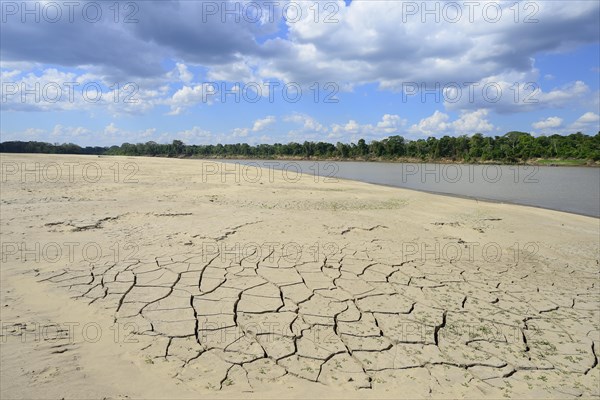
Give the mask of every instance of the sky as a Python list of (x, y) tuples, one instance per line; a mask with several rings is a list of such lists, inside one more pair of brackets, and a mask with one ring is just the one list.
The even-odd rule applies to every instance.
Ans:
[(494, 137), (516, 129), (538, 135), (581, 133), (595, 135), (600, 129), (600, 1), (377, 1), (309, 1), (54, 1), (1, 1), (0, 33), (1, 116), (0, 141), (18, 140), (105, 146), (153, 141), (166, 144), (178, 138), (187, 144), (246, 143), (252, 144), (315, 141), (355, 143), (361, 138), (369, 142), (397, 134), (412, 140), (434, 137), (482, 134)]

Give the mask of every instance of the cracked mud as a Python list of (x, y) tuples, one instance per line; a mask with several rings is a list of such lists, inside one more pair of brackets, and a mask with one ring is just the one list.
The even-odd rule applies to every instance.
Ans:
[[(180, 365), (176, 378), (183, 380), (204, 380), (207, 386), (220, 389), (233, 383), (255, 388), (265, 379), (273, 379), (288, 374), (311, 381), (360, 388), (396, 383), (399, 374), (424, 372), (440, 381), (450, 372), (463, 375), (467, 384), (503, 387), (508, 379), (528, 385), (544, 382), (541, 377), (560, 376), (583, 379), (594, 370), (598, 362), (595, 346), (598, 332), (595, 328), (598, 300), (582, 289), (595, 289), (594, 273), (567, 267), (560, 273), (540, 282), (538, 275), (548, 273), (542, 264), (524, 270), (517, 265), (483, 267), (465, 264), (448, 265), (410, 261), (395, 264), (379, 246), (367, 250), (359, 251), (345, 247), (319, 261), (305, 260), (293, 263), (284, 258), (252, 260), (257, 253), (251, 253), (238, 260), (227, 260), (227, 254), (190, 254), (158, 257), (153, 260), (98, 264), (82, 269), (71, 268), (42, 279), (77, 293), (74, 297), (115, 311), (115, 322), (131, 323), (139, 334), (156, 336), (150, 355), (154, 358), (165, 358)], [(570, 296), (560, 300), (553, 289), (559, 285)], [(205, 369), (212, 370), (209, 376), (199, 373)]]
[[(338, 389), (397, 394), (401, 397), (599, 397), (600, 316), (599, 267), (597, 256), (597, 219), (576, 216), (569, 227), (566, 214), (527, 209), (523, 207), (488, 204), (339, 181), (330, 194), (317, 193), (310, 181), (304, 185), (279, 182), (270, 185), (271, 201), (263, 198), (263, 189), (245, 183), (237, 192), (214, 182), (177, 200), (168, 197), (181, 186), (163, 188), (157, 198), (167, 201), (166, 206), (149, 199), (137, 205), (107, 206), (90, 221), (71, 215), (67, 206), (31, 224), (48, 234), (93, 234), (136, 243), (136, 252), (115, 258), (112, 254), (96, 260), (42, 265), (28, 271), (39, 285), (68, 293), (73, 302), (108, 311), (116, 323), (130, 327), (134, 336), (147, 339), (140, 355), (147, 369), (158, 363), (169, 363), (174, 381), (203, 390), (260, 392), (267, 385), (315, 384)], [(312, 189), (325, 202), (344, 204), (335, 213), (319, 208), (308, 212), (301, 207), (288, 211), (295, 198), (313, 199)], [(504, 255), (492, 261), (477, 251), (467, 259), (468, 243), (495, 243)], [(432, 250), (436, 242), (464, 249), (462, 258), (454, 258)], [(281, 251), (281, 243), (294, 243), (295, 253)], [(190, 188), (192, 171), (178, 178)], [(561, 229), (581, 235), (572, 240), (561, 233)], [(57, 347), (52, 354), (69, 354), (68, 348)], [(3, 220), (3, 228), (17, 229), (16, 224)], [(533, 253), (523, 244), (534, 242), (538, 245)], [(276, 245), (253, 247), (247, 243), (272, 243)], [(164, 176), (152, 169), (157, 182)], [(547, 231), (546, 236), (540, 235), (540, 223)], [(365, 207), (372, 199), (376, 207)]]

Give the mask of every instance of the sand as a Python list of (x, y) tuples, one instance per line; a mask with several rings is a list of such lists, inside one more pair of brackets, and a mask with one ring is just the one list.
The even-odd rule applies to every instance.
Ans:
[(316, 179), (309, 170), (298, 174), (229, 166), (211, 161), (150, 158), (2, 154), (1, 218), (2, 250), (1, 285), (1, 397), (6, 398), (405, 398), (598, 398), (600, 394), (600, 352), (599, 219), (528, 207), (475, 201), (348, 181)]

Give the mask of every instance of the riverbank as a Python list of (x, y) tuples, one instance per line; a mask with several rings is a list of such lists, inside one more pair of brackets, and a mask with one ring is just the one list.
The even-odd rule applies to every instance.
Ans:
[(169, 398), (242, 398), (387, 398), (464, 397), (559, 398), (599, 396), (598, 350), (600, 346), (598, 275), (598, 219), (517, 205), (488, 203), (343, 180), (329, 181), (308, 171), (292, 178), (280, 172), (249, 167), (244, 171), (231, 171), (222, 163), (186, 159), (3, 154), (0, 226), (3, 238), (1, 279), (2, 341), (2, 398), (94, 397)]
[(296, 170), (302, 170), (306, 173), (330, 180), (339, 178), (368, 183), (415, 190), (436, 194), (487, 201), (524, 205), (596, 217), (600, 217), (598, 194), (600, 190), (600, 169), (588, 168), (554, 168), (550, 167), (499, 165), (428, 164), (346, 162), (292, 161), (237, 160), (221, 160), (231, 166), (231, 172), (239, 172), (247, 166), (284, 170), (293, 175)]
[(471, 161), (444, 159), (399, 158), (377, 158), (367, 157), (363, 158), (359, 157), (355, 158), (323, 157), (278, 157), (262, 158), (239, 156), (224, 157), (200, 156), (178, 156), (174, 157), (166, 155), (157, 155), (154, 157), (170, 158), (219, 160), (254, 160), (259, 159), (265, 161), (273, 160), (276, 161), (304, 161), (327, 162), (365, 162), (398, 163), (409, 163), (420, 164), (425, 163), (446, 164), (469, 165), (491, 165), (556, 166), (587, 167), (600, 167), (600, 161), (572, 159), (538, 159), (513, 162), (514, 163), (500, 160), (489, 160), (485, 161), (479, 160)]

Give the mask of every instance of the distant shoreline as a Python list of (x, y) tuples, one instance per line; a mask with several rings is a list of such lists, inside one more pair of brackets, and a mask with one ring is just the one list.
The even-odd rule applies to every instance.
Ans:
[(426, 160), (410, 158), (387, 159), (379, 158), (335, 158), (313, 157), (252, 157), (240, 156), (222, 157), (200, 156), (184, 156), (180, 155), (176, 156), (162, 155), (132, 155), (110, 154), (87, 154), (63, 153), (13, 152), (0, 152), (0, 154), (41, 154), (64, 155), (108, 157), (141, 157), (175, 159), (219, 160), (229, 160), (294, 161), (337, 162), (364, 162), (368, 163), (415, 164), (481, 165), (509, 165), (532, 166), (559, 167), (585, 167), (600, 168), (600, 162), (595, 162), (590, 160), (568, 159), (545, 159), (511, 162), (492, 160), (484, 161), (478, 160), (471, 162), (446, 159), (440, 159)]
[(32, 141), (7, 141), (0, 143), (0, 152), (20, 153), (110, 155), (141, 156), (179, 158), (281, 160), (292, 161), (296, 160), (342, 162), (434, 163), (445, 164), (522, 165), (549, 166), (600, 166), (600, 132), (593, 137), (579, 132), (570, 135), (534, 136), (526, 132), (512, 131), (502, 136), (484, 136), (479, 133), (469, 136), (445, 136), (441, 138), (430, 137), (426, 139), (408, 140), (398, 135), (368, 142), (361, 138), (357, 143), (297, 142), (251, 145), (247, 143), (225, 144), (186, 144), (180, 140), (174, 140), (170, 143), (158, 143), (151, 141), (144, 143), (124, 143), (120, 145), (83, 147), (73, 143), (51, 143)]
[(232, 157), (211, 157), (181, 156), (177, 157), (161, 156), (143, 156), (148, 157), (172, 158), (208, 160), (257, 160), (266, 161), (270, 160), (277, 161), (304, 161), (327, 162), (356, 162), (379, 163), (386, 163), (399, 164), (403, 163), (410, 164), (444, 164), (467, 165), (511, 165), (534, 166), (563, 167), (591, 167), (600, 168), (600, 162), (596, 162), (587, 160), (549, 160), (545, 159), (537, 160), (530, 160), (523, 162), (517, 162), (513, 163), (493, 160), (487, 161), (482, 161), (478, 160), (472, 162), (443, 159), (428, 160), (416, 159), (363, 159), (333, 158), (279, 157), (267, 158), (238, 156)]

